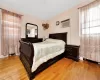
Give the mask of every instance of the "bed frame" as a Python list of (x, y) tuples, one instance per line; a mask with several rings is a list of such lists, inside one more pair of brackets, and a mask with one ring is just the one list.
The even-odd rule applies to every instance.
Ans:
[[(35, 78), (35, 76), (45, 69), (49, 67), (51, 65), (64, 57), (64, 53), (60, 54), (62, 55), (57, 56), (54, 58), (53, 58), (42, 64), (37, 68), (35, 72), (31, 72), (32, 63), (33, 63), (34, 52), (34, 48), (32, 44), (33, 43), (29, 43), (22, 41), (20, 41), (20, 59), (24, 66), (28, 74), (30, 80), (33, 80), (31, 79)], [(67, 42), (67, 32), (63, 33), (59, 33), (49, 34), (49, 38), (55, 39), (59, 39), (65, 41), (66, 44)]]

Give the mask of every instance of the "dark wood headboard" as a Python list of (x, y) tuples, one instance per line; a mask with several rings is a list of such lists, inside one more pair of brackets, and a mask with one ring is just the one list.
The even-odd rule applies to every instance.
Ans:
[(65, 33), (57, 33), (49, 34), (49, 38), (62, 40), (66, 43), (67, 43), (67, 32), (63, 32)]

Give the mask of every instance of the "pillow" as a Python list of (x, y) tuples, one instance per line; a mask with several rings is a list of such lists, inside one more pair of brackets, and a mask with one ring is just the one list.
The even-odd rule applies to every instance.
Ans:
[(64, 44), (66, 43), (62, 40), (49, 38), (47, 39), (46, 40), (46, 41), (51, 42), (55, 42), (55, 43), (59, 42), (59, 43), (63, 42)]

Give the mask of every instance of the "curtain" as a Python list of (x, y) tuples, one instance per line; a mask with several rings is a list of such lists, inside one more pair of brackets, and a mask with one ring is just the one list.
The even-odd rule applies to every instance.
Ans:
[(1, 54), (5, 56), (9, 55), (10, 54), (14, 54), (18, 55), (19, 53), (19, 43), (21, 31), (21, 26), (20, 28), (21, 24), (21, 15), (19, 15), (15, 13), (5, 10), (2, 9), (2, 34), (1, 38), (3, 39), (1, 41), (2, 45), (1, 46), (2, 50), (1, 48), (2, 52)]
[(80, 28), (81, 36), (80, 34), (81, 39), (80, 54), (81, 57), (95, 61), (100, 62), (100, 1), (98, 0), (96, 1), (95, 1), (91, 3), (90, 4), (85, 6), (81, 8), (80, 9)]

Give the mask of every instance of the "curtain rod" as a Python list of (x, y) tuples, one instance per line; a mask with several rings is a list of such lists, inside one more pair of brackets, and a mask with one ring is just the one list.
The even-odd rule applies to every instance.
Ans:
[(97, 0), (95, 0), (85, 5), (78, 8), (79, 9), (86, 6), (95, 2), (95, 1), (99, 1)]
[[(23, 15), (16, 13), (17, 14), (23, 16)], [(2, 10), (4, 8), (0, 8)], [(6, 10), (5, 8), (4, 10)], [(12, 12), (11, 10), (10, 12)], [(13, 13), (14, 13), (14, 12), (13, 11)]]

